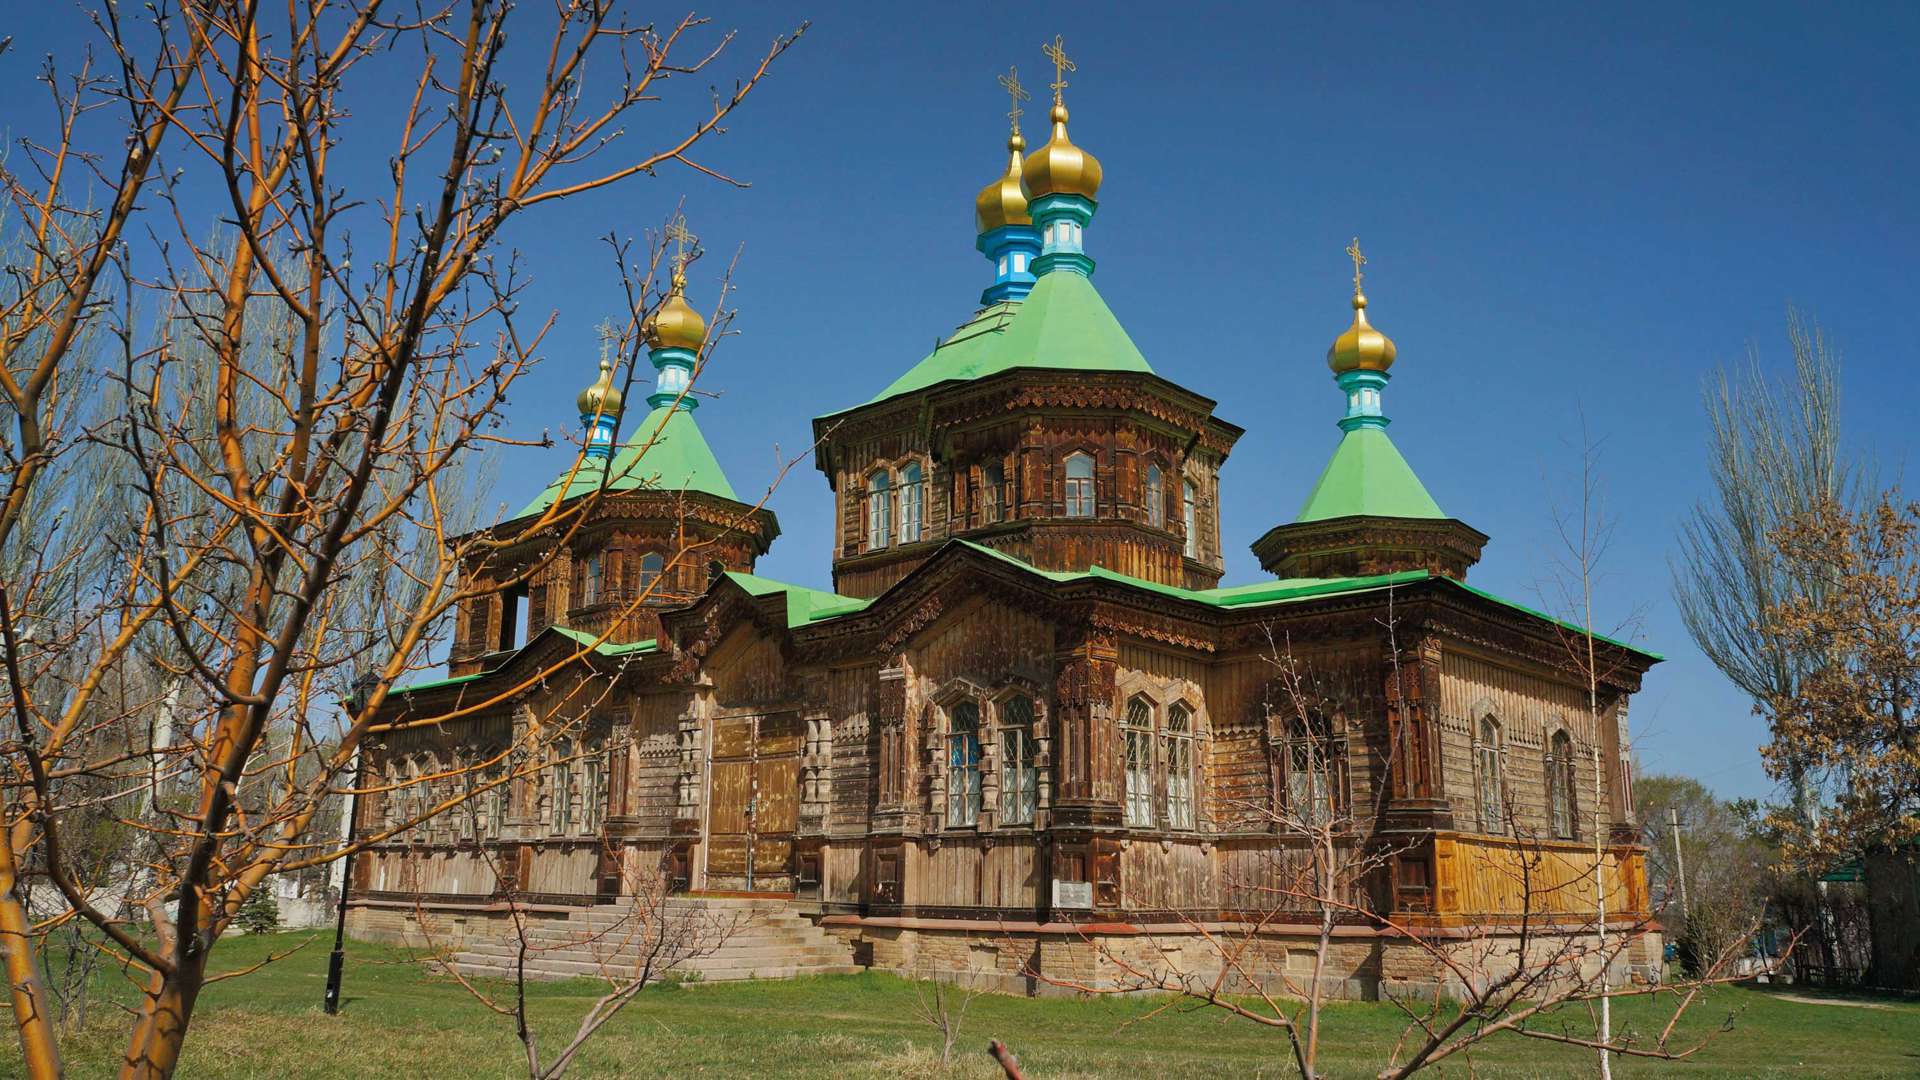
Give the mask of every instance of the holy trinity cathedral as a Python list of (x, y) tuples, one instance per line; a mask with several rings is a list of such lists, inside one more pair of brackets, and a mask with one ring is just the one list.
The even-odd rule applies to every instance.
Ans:
[[(968, 973), (1017, 987), (1035, 970), (1096, 979), (1095, 947), (1161, 949), (1195, 926), (1265, 917), (1279, 951), (1308, 934), (1308, 833), (1330, 825), (1343, 851), (1380, 856), (1338, 889), (1359, 908), (1448, 933), (1541, 920), (1591, 924), (1596, 850), (1614, 917), (1631, 923), (1647, 909), (1625, 748), (1627, 700), (1657, 656), (1601, 639), (1598, 723), (1564, 625), (1468, 584), (1488, 537), (1440, 509), (1390, 439), (1384, 400), (1396, 347), (1368, 322), (1356, 247), (1351, 319), (1326, 354), (1343, 409), (1329, 461), (1258, 485), (1306, 491), (1299, 513), (1254, 541), (1262, 577), (1224, 586), (1219, 512), (1240, 427), (1215, 413), (1216, 401), (1156, 373), (1094, 286), (1100, 161), (1070, 140), (1057, 70), (1049, 138), (1027, 153), (1016, 111), (1003, 172), (977, 195), (975, 240), (992, 276), (971, 316), (904, 372), (875, 363), (875, 396), (814, 420), (815, 460), (835, 509), (831, 592), (754, 574), (780, 529), (773, 514), (741, 497), (710, 451), (688, 385), (709, 338), (680, 272), (647, 329), (656, 379), (643, 411), (622, 400), (609, 369), (580, 398), (586, 456), (490, 533), (502, 542), (464, 568), (467, 588), (445, 679), (392, 693), (383, 717), (398, 723), (370, 768), (357, 829), (392, 835), (357, 862), (350, 897), (359, 933), (399, 937), (417, 917), (443, 918), (471, 939), (499, 932), (509, 900), (561, 918), (609, 904), (656, 873), (677, 893), (776, 899), (844, 951), (841, 963)], [(1433, 978), (1431, 961), (1358, 913), (1339, 935), (1340, 985), (1366, 995), (1384, 980)], [(407, 828), (467, 761), (520, 771), (453, 813)], [(565, 731), (544, 767), (508, 753), (535, 723)], [(1281, 359), (1282, 378), (1311, 379), (1307, 358)], [(1519, 889), (1529, 858), (1554, 888)]]

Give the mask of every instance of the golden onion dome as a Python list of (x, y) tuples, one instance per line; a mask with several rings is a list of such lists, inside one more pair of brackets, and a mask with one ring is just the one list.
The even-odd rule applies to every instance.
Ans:
[(1351, 326), (1335, 340), (1328, 352), (1328, 365), (1336, 373), (1357, 370), (1386, 372), (1394, 362), (1396, 351), (1395, 345), (1390, 339), (1367, 322), (1365, 311), (1368, 301), (1364, 294), (1356, 292), (1352, 300), (1354, 320)]
[(679, 348), (697, 352), (705, 342), (706, 326), (703, 317), (683, 298), (686, 281), (684, 272), (676, 270), (668, 296), (653, 316), (647, 320), (645, 328), (651, 348)]
[(1004, 226), (1032, 224), (1028, 210), (1028, 196), (1023, 180), (1022, 154), (1026, 141), (1017, 130), (1011, 134), (1008, 143), (1010, 158), (1005, 174), (982, 189), (976, 199), (976, 214), (977, 232), (985, 233)]
[(620, 390), (613, 385), (613, 365), (610, 359), (603, 355), (599, 363), (599, 376), (596, 382), (581, 392), (577, 399), (578, 411), (583, 415), (611, 416), (620, 412), (623, 402), (623, 396)]
[(1051, 109), (1052, 131), (1049, 140), (1025, 159), (1024, 168), (1028, 190), (1034, 200), (1049, 194), (1079, 195), (1091, 199), (1095, 197), (1102, 180), (1102, 167), (1094, 156), (1071, 143), (1067, 131), (1068, 110), (1057, 100)]

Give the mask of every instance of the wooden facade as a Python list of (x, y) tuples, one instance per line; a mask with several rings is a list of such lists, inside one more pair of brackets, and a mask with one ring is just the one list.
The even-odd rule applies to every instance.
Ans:
[[(429, 902), (483, 912), (507, 896), (563, 906), (615, 902), (636, 878), (662, 874), (676, 891), (779, 896), (847, 937), (872, 964), (904, 967), (919, 948), (1012, 974), (1043, 961), (1076, 972), (1091, 927), (1107, 934), (1251, 919), (1305, 933), (1318, 908), (1306, 895), (1314, 823), (1336, 821), (1331, 846), (1369, 867), (1336, 881), (1343, 941), (1389, 943), (1386, 924), (1500, 928), (1521, 917), (1574, 928), (1590, 921), (1603, 889), (1612, 918), (1643, 918), (1648, 904), (1623, 739), (1629, 698), (1656, 657), (1605, 640), (1595, 707), (1563, 625), (1464, 586), (1487, 537), (1454, 519), (1357, 516), (1277, 526), (1253, 546), (1274, 581), (1221, 590), (1220, 474), (1242, 430), (1213, 415), (1214, 403), (1148, 372), (1017, 368), (941, 382), (816, 420), (817, 461), (835, 503), (832, 594), (751, 576), (777, 529), (768, 513), (698, 492), (623, 491), (539, 526), (508, 522), (500, 545), (471, 566), (447, 681), (391, 695), (385, 716), (394, 734), (367, 761), (384, 792), (363, 802), (358, 830), (383, 837), (353, 882), (363, 905)], [(991, 959), (938, 951), (987, 929), (1032, 941), (1032, 953)], [(1387, 978), (1379, 950), (1349, 957), (1345, 981)]]

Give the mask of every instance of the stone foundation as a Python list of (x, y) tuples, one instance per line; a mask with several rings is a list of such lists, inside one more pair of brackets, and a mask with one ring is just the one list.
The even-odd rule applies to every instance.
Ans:
[[(968, 987), (1024, 996), (1052, 996), (1143, 988), (1162, 978), (1183, 979), (1195, 987), (1211, 985), (1221, 969), (1223, 948), (1232, 950), (1237, 961), (1225, 984), (1230, 989), (1303, 994), (1313, 978), (1317, 939), (1311, 927), (1264, 930), (1249, 938), (1244, 925), (1206, 924), (1203, 932), (1183, 923), (1152, 926), (1024, 924), (840, 915), (816, 919), (822, 932), (845, 945), (856, 965), (916, 979), (937, 979)], [(1468, 996), (1470, 982), (1479, 986), (1510, 973), (1519, 959), (1516, 934), (1454, 929), (1436, 932), (1430, 944), (1446, 953), (1462, 973), (1447, 968), (1427, 947), (1398, 935), (1363, 927), (1339, 927), (1330, 943), (1318, 985), (1326, 999), (1369, 1000)], [(504, 904), (421, 905), (368, 901), (351, 905), (348, 926), (353, 938), (449, 953), (473, 944), (516, 940)], [(1613, 965), (1611, 983), (1621, 986), (1658, 980), (1664, 940), (1658, 931), (1642, 931)], [(525, 909), (531, 927), (563, 923), (584, 908), (533, 906)], [(1564, 947), (1565, 936), (1536, 934), (1530, 960), (1541, 964)], [(1583, 979), (1596, 976), (1595, 960), (1583, 969)]]

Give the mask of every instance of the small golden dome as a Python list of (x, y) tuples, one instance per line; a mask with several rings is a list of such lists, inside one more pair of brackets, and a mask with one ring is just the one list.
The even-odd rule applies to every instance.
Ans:
[(1396, 354), (1395, 344), (1391, 340), (1368, 323), (1364, 312), (1368, 302), (1364, 294), (1356, 292), (1352, 300), (1354, 323), (1334, 341), (1328, 352), (1328, 365), (1336, 373), (1357, 370), (1386, 372), (1392, 365)]
[(1049, 140), (1025, 159), (1024, 168), (1028, 189), (1033, 199), (1052, 194), (1080, 195), (1091, 200), (1095, 197), (1102, 180), (1102, 167), (1094, 156), (1071, 143), (1067, 131), (1068, 110), (1057, 100), (1051, 109), (1052, 131)]
[(702, 316), (689, 305), (683, 296), (686, 280), (684, 272), (676, 270), (668, 296), (659, 309), (646, 323), (645, 329), (651, 348), (679, 348), (697, 352), (705, 342), (706, 325)]
[(613, 385), (613, 365), (611, 360), (603, 355), (599, 363), (599, 376), (595, 383), (581, 392), (577, 399), (578, 411), (583, 415), (613, 416), (620, 412), (623, 402), (623, 396), (620, 390)]
[(1028, 210), (1028, 196), (1022, 177), (1022, 152), (1026, 141), (1018, 131), (1013, 131), (1008, 142), (1010, 160), (1005, 174), (982, 189), (976, 199), (976, 216), (977, 232), (985, 233), (1004, 226), (1032, 224)]

